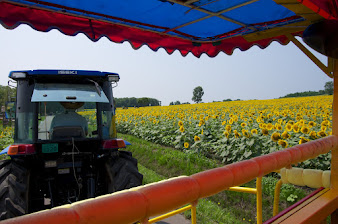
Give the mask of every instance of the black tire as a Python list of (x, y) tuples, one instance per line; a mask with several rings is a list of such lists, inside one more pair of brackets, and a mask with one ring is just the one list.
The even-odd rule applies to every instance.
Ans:
[(106, 165), (108, 176), (108, 193), (112, 193), (118, 191), (142, 185), (143, 175), (138, 172), (137, 164), (137, 160), (132, 157), (132, 153), (124, 151), (119, 151), (117, 155), (112, 157), (107, 163), (107, 167)]
[(23, 215), (28, 213), (28, 199), (29, 177), (29, 171), (24, 167), (16, 162), (12, 160), (2, 160), (0, 163), (0, 220), (6, 219)]

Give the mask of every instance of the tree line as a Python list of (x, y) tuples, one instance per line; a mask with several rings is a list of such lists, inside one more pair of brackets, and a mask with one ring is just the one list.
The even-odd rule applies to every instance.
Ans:
[(314, 91), (308, 91), (292, 93), (286, 95), (282, 97), (279, 98), (298, 97), (312, 96), (323, 95), (327, 94), (328, 95), (332, 95), (333, 93), (333, 81), (328, 81), (330, 82), (326, 82), (324, 86), (324, 90)]
[(154, 106), (159, 106), (161, 105), (161, 101), (158, 100), (153, 98), (144, 97), (140, 98), (130, 97), (126, 97), (124, 98), (114, 98), (116, 107), (135, 107)]

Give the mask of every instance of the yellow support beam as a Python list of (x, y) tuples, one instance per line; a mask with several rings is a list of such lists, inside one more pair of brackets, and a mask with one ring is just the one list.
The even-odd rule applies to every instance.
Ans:
[(256, 182), (256, 186), (257, 192), (256, 197), (257, 197), (256, 201), (257, 205), (257, 224), (261, 224), (262, 222), (262, 177), (257, 177)]
[(193, 203), (191, 210), (191, 220), (192, 224), (196, 224), (197, 222), (197, 216), (196, 212), (197, 202), (195, 203)]
[(227, 190), (231, 191), (235, 191), (237, 192), (248, 193), (255, 194), (257, 193), (257, 189), (253, 188), (242, 187), (234, 186), (236, 187), (231, 187)]
[(273, 212), (273, 216), (276, 216), (279, 212), (279, 207), (280, 191), (281, 187), (283, 183), (282, 180), (279, 180), (276, 185), (275, 188), (274, 195)]

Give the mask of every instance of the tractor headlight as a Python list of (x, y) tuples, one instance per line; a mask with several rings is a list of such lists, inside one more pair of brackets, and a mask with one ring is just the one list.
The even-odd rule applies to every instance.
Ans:
[(118, 74), (109, 74), (108, 77), (108, 81), (113, 82), (118, 82), (120, 78)]

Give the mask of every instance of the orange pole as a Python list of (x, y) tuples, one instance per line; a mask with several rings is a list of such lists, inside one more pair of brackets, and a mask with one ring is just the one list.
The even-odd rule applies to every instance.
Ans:
[[(333, 135), (338, 136), (338, 59), (334, 59), (334, 69), (333, 73), (334, 77), (334, 85), (333, 104), (333, 120), (332, 131)], [(332, 150), (331, 169), (331, 188), (337, 190), (338, 190), (338, 148), (336, 147)]]
[(170, 179), (165, 181), (115, 193), (111, 195), (101, 196), (95, 199), (89, 199), (49, 210), (39, 212), (16, 218), (3, 221), (2, 224), (15, 223), (23, 224), (28, 223), (40, 224), (44, 223), (53, 224), (63, 223), (72, 224), (90, 224), (117, 223), (121, 224), (126, 223), (134, 223), (159, 214), (163, 214), (202, 198), (215, 194), (230, 187), (240, 185), (250, 181), (255, 178), (305, 160), (316, 157), (321, 154), (327, 153), (338, 146), (338, 137), (333, 135), (324, 138), (258, 157), (248, 160), (239, 162), (219, 168), (213, 169), (195, 174), (189, 177), (179, 177)]
[[(335, 59), (334, 62), (333, 74), (334, 80), (334, 85), (333, 104), (333, 120), (332, 131), (333, 135), (338, 136), (338, 59)], [(331, 188), (336, 191), (337, 195), (338, 193), (338, 147), (336, 147), (332, 150), (331, 167)], [(338, 209), (336, 209), (336, 210), (331, 216), (331, 223), (338, 223)]]

